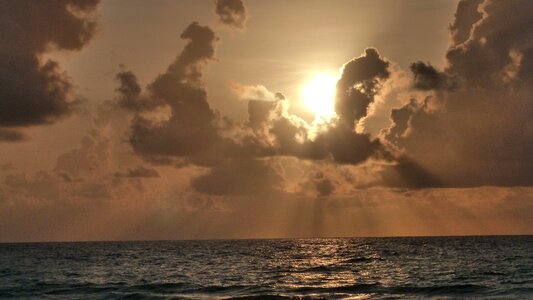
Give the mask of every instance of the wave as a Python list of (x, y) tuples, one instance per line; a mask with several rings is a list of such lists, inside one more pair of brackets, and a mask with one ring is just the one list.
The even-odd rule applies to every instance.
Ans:
[(488, 287), (479, 285), (465, 284), (434, 286), (385, 286), (379, 283), (362, 283), (358, 284), (333, 287), (300, 287), (292, 290), (291, 292), (304, 295), (307, 294), (356, 294), (365, 293), (389, 295), (406, 295), (429, 296), (455, 296), (474, 295), (481, 292), (486, 291)]
[(369, 257), (356, 257), (348, 259), (342, 262), (350, 264), (353, 263), (358, 263), (369, 262), (375, 260), (379, 260), (379, 258)]

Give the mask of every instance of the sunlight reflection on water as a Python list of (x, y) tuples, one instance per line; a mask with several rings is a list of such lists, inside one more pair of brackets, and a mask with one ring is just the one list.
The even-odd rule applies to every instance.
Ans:
[(533, 296), (533, 259), (530, 253), (533, 248), (533, 237), (389, 238), (264, 240), (91, 243), (6, 244), (0, 245), (0, 296), (31, 297), (56, 296), (70, 298), (102, 297), (119, 298), (128, 296), (139, 297), (222, 298), (256, 296), (337, 298), (341, 299), (446, 297), (467, 297), (480, 296), (514, 298), (525, 298)]

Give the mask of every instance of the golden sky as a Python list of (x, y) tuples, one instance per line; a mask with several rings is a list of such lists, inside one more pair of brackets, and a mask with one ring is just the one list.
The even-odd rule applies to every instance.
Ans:
[(484, 0), (413, 0), (407, 1), (371, 0), (299, 1), (219, 0), (215, 1), (61, 0), (51, 3), (26, 0), (0, 3), (0, 235), (0, 242), (27, 241), (305, 237), (310, 236), (363, 236), (517, 234), (533, 234), (533, 112), (532, 99), (533, 23), (533, 2)]

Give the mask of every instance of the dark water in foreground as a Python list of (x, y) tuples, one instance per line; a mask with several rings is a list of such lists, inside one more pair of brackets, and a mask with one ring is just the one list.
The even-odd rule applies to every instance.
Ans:
[(379, 238), (212, 241), (110, 242), (78, 243), (0, 244), (0, 297), (43, 298), (145, 298), (223, 298), (263, 296), (273, 299), (288, 297), (353, 299), (378, 298), (396, 299), (436, 297), (441, 298), (470, 298), (475, 297), (533, 299), (533, 236), (510, 237)]

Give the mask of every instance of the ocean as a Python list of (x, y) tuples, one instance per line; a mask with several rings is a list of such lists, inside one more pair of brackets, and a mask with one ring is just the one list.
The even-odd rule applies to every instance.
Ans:
[(470, 298), (533, 299), (533, 236), (495, 236), (491, 237), (416, 237), (394, 238), (322, 238), (300, 239), (182, 241), (39, 243), (0, 244), (0, 298), (6, 298), (121, 299), (154, 298), (199, 299), (255, 298), (274, 299), (351, 299)]

